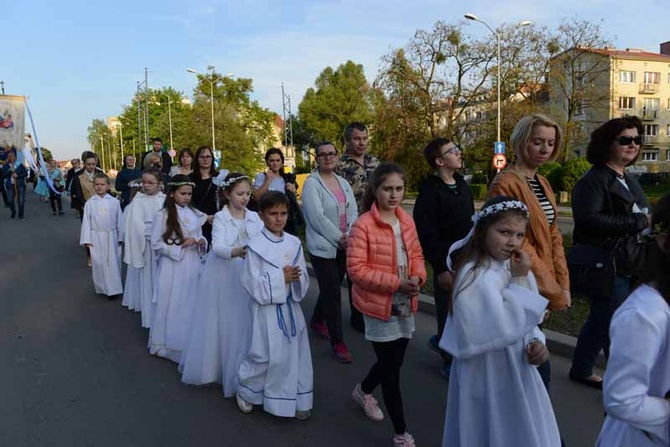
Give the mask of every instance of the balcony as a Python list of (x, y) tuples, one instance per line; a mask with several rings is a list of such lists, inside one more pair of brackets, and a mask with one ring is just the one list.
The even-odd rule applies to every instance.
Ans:
[(652, 121), (657, 119), (658, 110), (648, 110), (644, 108), (643, 109), (640, 115), (641, 120), (646, 121)]
[(645, 145), (649, 145), (656, 144), (660, 142), (660, 139), (658, 135), (643, 135), (643, 144)]
[(658, 93), (660, 88), (660, 84), (656, 83), (641, 83), (639, 86), (639, 93), (642, 94), (653, 94)]

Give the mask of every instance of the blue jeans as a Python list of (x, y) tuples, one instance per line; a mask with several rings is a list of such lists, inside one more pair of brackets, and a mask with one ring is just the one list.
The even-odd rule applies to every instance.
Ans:
[(15, 185), (10, 185), (10, 189), (6, 191), (9, 201), (9, 207), (13, 218), (16, 214), (16, 202), (18, 202), (18, 212), (19, 218), (24, 218), (25, 194), (26, 187), (25, 183), (18, 183)]
[(606, 358), (608, 358), (610, 341), (609, 332), (610, 323), (614, 313), (625, 300), (631, 292), (631, 277), (617, 275), (614, 280), (611, 295), (607, 297), (595, 296), (590, 297), (590, 310), (586, 321), (580, 332), (578, 340), (573, 355), (573, 360), (570, 374), (577, 377), (586, 378), (592, 375), (596, 359), (601, 349), (603, 350)]

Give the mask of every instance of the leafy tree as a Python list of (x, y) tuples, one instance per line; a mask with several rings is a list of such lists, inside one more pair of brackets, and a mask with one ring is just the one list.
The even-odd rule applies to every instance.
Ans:
[[(302, 144), (312, 145), (321, 140), (326, 140), (343, 143), (343, 131), (348, 124), (354, 121), (370, 123), (372, 116), (371, 106), (369, 98), (370, 87), (365, 77), (362, 65), (348, 61), (335, 69), (328, 67), (323, 70), (315, 81), (315, 86), (307, 90), (298, 108), (298, 118), (304, 130), (300, 137), (306, 137), (307, 142)], [(294, 127), (294, 142), (296, 136)]]
[(586, 159), (581, 157), (579, 158), (573, 158), (567, 161), (563, 166), (562, 190), (571, 192), (578, 180), (590, 169), (591, 165)]
[(114, 159), (116, 154), (112, 151), (109, 143), (112, 139), (112, 135), (110, 130), (106, 123), (101, 119), (94, 119), (88, 129), (88, 134), (87, 138), (91, 148), (91, 150), (97, 154), (100, 161), (100, 167), (104, 170), (109, 170), (112, 166), (111, 160)]

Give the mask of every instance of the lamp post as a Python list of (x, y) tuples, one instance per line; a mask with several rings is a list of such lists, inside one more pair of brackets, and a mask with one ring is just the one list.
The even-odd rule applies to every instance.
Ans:
[[(211, 70), (211, 79), (205, 76), (200, 74), (197, 70), (191, 68), (187, 68), (186, 71), (195, 75), (201, 77), (206, 80), (210, 83), (210, 94), (211, 116), (212, 145), (212, 149), (213, 153), (216, 153), (215, 130), (214, 109), (213, 87), (216, 81), (223, 79), (221, 77), (214, 75), (214, 66), (209, 66), (207, 70)], [(232, 74), (228, 74), (224, 77), (232, 77)]]
[(96, 135), (99, 137), (101, 146), (100, 154), (101, 156), (101, 168), (104, 172), (105, 159), (104, 148), (103, 135), (101, 134)]
[[(469, 20), (475, 21), (483, 24), (495, 36), (497, 44), (497, 121), (497, 142), (501, 142), (501, 51), (500, 32), (491, 28), (488, 23), (480, 19), (475, 15), (471, 13), (468, 13), (463, 16)], [(520, 21), (517, 26), (521, 27), (531, 25), (531, 22), (527, 21)]]

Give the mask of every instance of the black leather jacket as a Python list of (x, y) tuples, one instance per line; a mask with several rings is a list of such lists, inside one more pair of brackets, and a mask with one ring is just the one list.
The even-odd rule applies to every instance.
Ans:
[(613, 247), (618, 238), (637, 233), (648, 227), (647, 217), (641, 213), (632, 213), (633, 206), (636, 202), (641, 209), (646, 207), (651, 212), (649, 203), (639, 183), (634, 176), (626, 173), (625, 178), (629, 191), (618, 181), (616, 172), (606, 166), (594, 166), (579, 179), (572, 192), (572, 206), (574, 222), (573, 242), (598, 246), (609, 249)]

